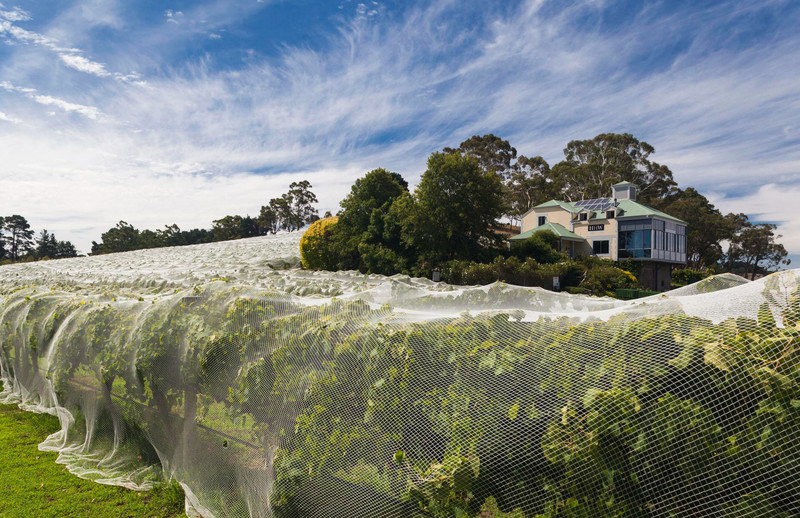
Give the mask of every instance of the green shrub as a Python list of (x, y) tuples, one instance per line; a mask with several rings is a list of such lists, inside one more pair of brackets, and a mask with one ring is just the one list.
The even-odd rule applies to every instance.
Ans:
[(537, 287), (543, 287), (549, 289), (553, 288), (553, 278), (558, 277), (562, 288), (569, 286), (577, 286), (580, 282), (585, 270), (582, 266), (572, 261), (565, 261), (553, 264), (541, 264), (530, 258), (523, 261), (515, 256), (505, 258), (498, 256), (490, 263), (479, 263), (468, 261), (451, 261), (442, 268), (442, 279), (450, 284), (469, 285), (482, 285), (500, 281), (515, 285)]
[(596, 266), (588, 270), (584, 279), (580, 286), (585, 289), (590, 290), (592, 294), (601, 296), (606, 295), (610, 296), (614, 294), (617, 289), (626, 288), (639, 288), (638, 280), (629, 272), (608, 264)]
[(687, 269), (677, 269), (672, 272), (672, 280), (674, 284), (685, 285), (692, 284), (700, 281), (710, 276), (711, 272), (707, 271), (703, 271), (686, 268)]
[(566, 261), (558, 263), (541, 265), (540, 272), (549, 283), (552, 284), (552, 278), (558, 276), (561, 288), (572, 287), (579, 286), (586, 272), (586, 268), (580, 264), (573, 261)]
[[(644, 262), (630, 258), (627, 258), (620, 260), (616, 263), (616, 267), (617, 267), (634, 275), (637, 279), (641, 279), (641, 272)], [(598, 258), (597, 259), (602, 263), (608, 264), (606, 260)]]
[[(363, 271), (371, 273), (376, 273), (386, 275), (391, 275), (407, 270), (407, 259), (400, 253), (380, 243), (376, 244), (372, 243), (362, 242), (358, 244), (358, 251), (360, 255), (360, 259), (364, 266)], [(423, 276), (427, 277), (430, 275), (426, 272)]]
[(558, 251), (559, 244), (559, 240), (558, 236), (549, 230), (544, 230), (536, 233), (524, 240), (519, 240), (511, 241), (511, 254), (523, 260), (530, 258), (534, 259), (537, 263), (555, 263), (567, 260), (567, 255)]
[(570, 286), (564, 289), (565, 292), (576, 295), (590, 295), (592, 294), (591, 290), (585, 288)]

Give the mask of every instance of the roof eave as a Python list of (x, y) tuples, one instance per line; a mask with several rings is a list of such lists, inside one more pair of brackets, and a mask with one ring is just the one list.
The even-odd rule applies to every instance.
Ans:
[(646, 214), (642, 215), (632, 215), (630, 216), (618, 215), (614, 218), (618, 220), (630, 219), (653, 218), (657, 218), (664, 219), (685, 225), (689, 225), (684, 221), (679, 219), (668, 215), (652, 214)]

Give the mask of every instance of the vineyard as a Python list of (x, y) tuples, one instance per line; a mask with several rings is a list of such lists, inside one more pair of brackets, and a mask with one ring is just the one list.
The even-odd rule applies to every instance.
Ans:
[(98, 482), (143, 489), (164, 478), (176, 478), (186, 490), (188, 510), (207, 517), (689, 517), (800, 516), (800, 273), (784, 271), (754, 282), (726, 274), (665, 294), (628, 302), (499, 285), (463, 287), (404, 277), (302, 271), (298, 268), (298, 233), (227, 242), (7, 266), (0, 269), (0, 400), (59, 416), (62, 427), (39, 447), (56, 452), (73, 473)]

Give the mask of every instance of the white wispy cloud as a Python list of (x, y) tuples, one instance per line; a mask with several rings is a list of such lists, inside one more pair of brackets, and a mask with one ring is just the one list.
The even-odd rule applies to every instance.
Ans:
[(183, 18), (184, 14), (182, 11), (174, 11), (170, 9), (167, 9), (164, 14), (168, 23), (172, 23), (176, 24), (180, 23), (179, 21)]
[(79, 49), (61, 47), (56, 41), (41, 34), (21, 28), (13, 24), (11, 19), (0, 19), (0, 34), (4, 34), (11, 37), (21, 43), (33, 44), (41, 46), (57, 52), (79, 52)]
[(30, 97), (35, 101), (43, 105), (50, 106), (54, 106), (68, 112), (75, 112), (94, 120), (100, 118), (102, 114), (98, 109), (92, 106), (89, 106), (68, 102), (58, 98), (46, 95), (34, 95)]
[(58, 55), (66, 65), (80, 71), (101, 77), (107, 77), (111, 76), (103, 64), (92, 61), (82, 56), (75, 54), (62, 54), (64, 53)]
[(366, 18), (376, 16), (378, 13), (377, 7), (380, 5), (378, 3), (373, 1), (370, 5), (363, 3), (358, 3), (356, 7), (356, 12), (359, 17)]
[(124, 82), (135, 82), (139, 79), (137, 74), (110, 73), (103, 64), (84, 57), (80, 49), (61, 46), (57, 40), (36, 32), (27, 30), (16, 25), (12, 22), (32, 20), (30, 14), (18, 8), (11, 11), (0, 11), (0, 35), (5, 35), (15, 41), (21, 43), (39, 46), (55, 52), (65, 65), (75, 70), (103, 78), (111, 77)]
[(17, 6), (14, 7), (9, 10), (5, 10), (3, 5), (4, 4), (0, 3), (0, 18), (13, 22), (14, 21), (26, 21), (31, 19), (30, 13)]
[(59, 98), (48, 95), (39, 94), (36, 89), (25, 87), (18, 87), (6, 81), (1, 81), (0, 88), (9, 92), (13, 92), (22, 94), (26, 97), (42, 105), (49, 106), (55, 106), (67, 112), (75, 112), (93, 120), (99, 120), (103, 115), (97, 107), (68, 102)]
[(11, 116), (1, 111), (0, 112), (0, 121), (3, 121), (15, 124), (19, 124), (23, 121), (19, 119)]

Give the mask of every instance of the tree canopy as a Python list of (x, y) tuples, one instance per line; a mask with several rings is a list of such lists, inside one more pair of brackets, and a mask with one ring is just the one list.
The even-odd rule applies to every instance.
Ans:
[(292, 182), (289, 187), (289, 191), (281, 196), (271, 199), (267, 205), (262, 206), (256, 222), (257, 228), (256, 235), (265, 235), (269, 232), (273, 234), (280, 230), (295, 231), (319, 219), (318, 211), (312, 206), (318, 202), (316, 195), (310, 190), (312, 186), (308, 181), (304, 180), (299, 182)]
[(77, 256), (77, 251), (72, 243), (68, 241), (60, 241), (50, 232), (43, 230), (34, 238), (34, 232), (26, 218), (20, 215), (0, 217), (0, 259), (6, 262), (29, 261), (33, 260), (65, 258)]
[(259, 230), (257, 220), (249, 216), (230, 215), (212, 222), (212, 227), (211, 231), (215, 241), (221, 241), (245, 238), (259, 236)]
[(564, 150), (565, 159), (552, 168), (552, 180), (559, 187), (561, 198), (567, 201), (608, 197), (612, 186), (616, 183), (626, 181), (636, 184), (638, 188), (637, 198), (644, 203), (652, 204), (668, 195), (676, 185), (669, 168), (648, 159), (655, 149), (647, 143), (639, 140), (630, 134), (605, 133), (588, 140), (572, 140)]
[(497, 175), (485, 174), (474, 157), (454, 154), (434, 153), (428, 159), (427, 167), (415, 192), (415, 198), (418, 208), (414, 224), (415, 240), (425, 259), (436, 260), (446, 260), (458, 257), (473, 259), (483, 247), (498, 245), (498, 238), (494, 230), (495, 223), (502, 214), (503, 206), (502, 183)]
[(529, 158), (521, 155), (512, 169), (505, 186), (508, 204), (506, 210), (508, 217), (514, 222), (521, 224), (522, 216), (535, 206), (555, 198), (560, 195), (552, 178), (549, 164), (540, 156)]
[(769, 271), (782, 264), (787, 265), (791, 263), (787, 257), (788, 253), (784, 246), (776, 241), (782, 235), (775, 235), (776, 225), (769, 223), (753, 224), (745, 221), (740, 231), (731, 239), (728, 255), (729, 264), (741, 263), (744, 268), (744, 275), (754, 279), (756, 274), (762, 271)]
[(55, 235), (44, 229), (39, 234), (36, 239), (35, 256), (39, 259), (46, 259), (44, 258), (55, 259), (73, 257), (77, 256), (77, 251), (72, 243), (68, 241), (60, 241), (56, 239)]
[(449, 154), (457, 153), (474, 158), (481, 169), (488, 173), (493, 173), (505, 180), (511, 174), (513, 161), (517, 158), (517, 150), (506, 140), (491, 134), (481, 136), (475, 135), (461, 143), (458, 148), (444, 148), (443, 152)]
[[(382, 168), (378, 168), (369, 172), (363, 177), (356, 180), (351, 188), (350, 192), (340, 204), (342, 208), (334, 231), (340, 266), (345, 269), (354, 269), (364, 267), (359, 252), (359, 245), (363, 242), (381, 242), (383, 221), (393, 202), (399, 197), (407, 192), (408, 183), (398, 173), (390, 172)], [(367, 236), (371, 223), (377, 227), (381, 227), (381, 231), (373, 230), (372, 234)]]
[(388, 274), (420, 268), (432, 267), (444, 261), (456, 258), (477, 258), (485, 249), (498, 245), (498, 238), (494, 230), (495, 223), (502, 213), (503, 203), (502, 183), (498, 175), (484, 171), (479, 165), (477, 159), (467, 154), (436, 152), (429, 157), (427, 167), (414, 193), (408, 193), (406, 184), (398, 174), (381, 169), (372, 170), (355, 182), (349, 194), (342, 202), (338, 221), (331, 232), (342, 268), (358, 268), (363, 271)]
[(668, 167), (652, 161), (650, 157), (655, 151), (653, 147), (629, 134), (604, 133), (587, 140), (574, 140), (568, 143), (564, 151), (564, 159), (551, 168), (543, 157), (518, 155), (516, 149), (507, 141), (493, 134), (475, 135), (461, 143), (458, 148), (444, 148), (445, 153), (473, 157), (484, 172), (496, 175), (501, 179), (505, 191), (503, 214), (513, 222), (520, 223), (522, 215), (535, 206), (551, 199), (574, 200), (608, 197), (613, 184), (623, 181), (628, 181), (637, 185), (639, 200), (653, 206), (674, 191), (676, 184)]
[(366, 231), (373, 210), (382, 208), (386, 203), (390, 203), (399, 196), (408, 191), (408, 184), (398, 173), (390, 172), (382, 168), (378, 168), (369, 172), (363, 177), (356, 180), (351, 188), (350, 193), (341, 201), (340, 222), (355, 230)]

